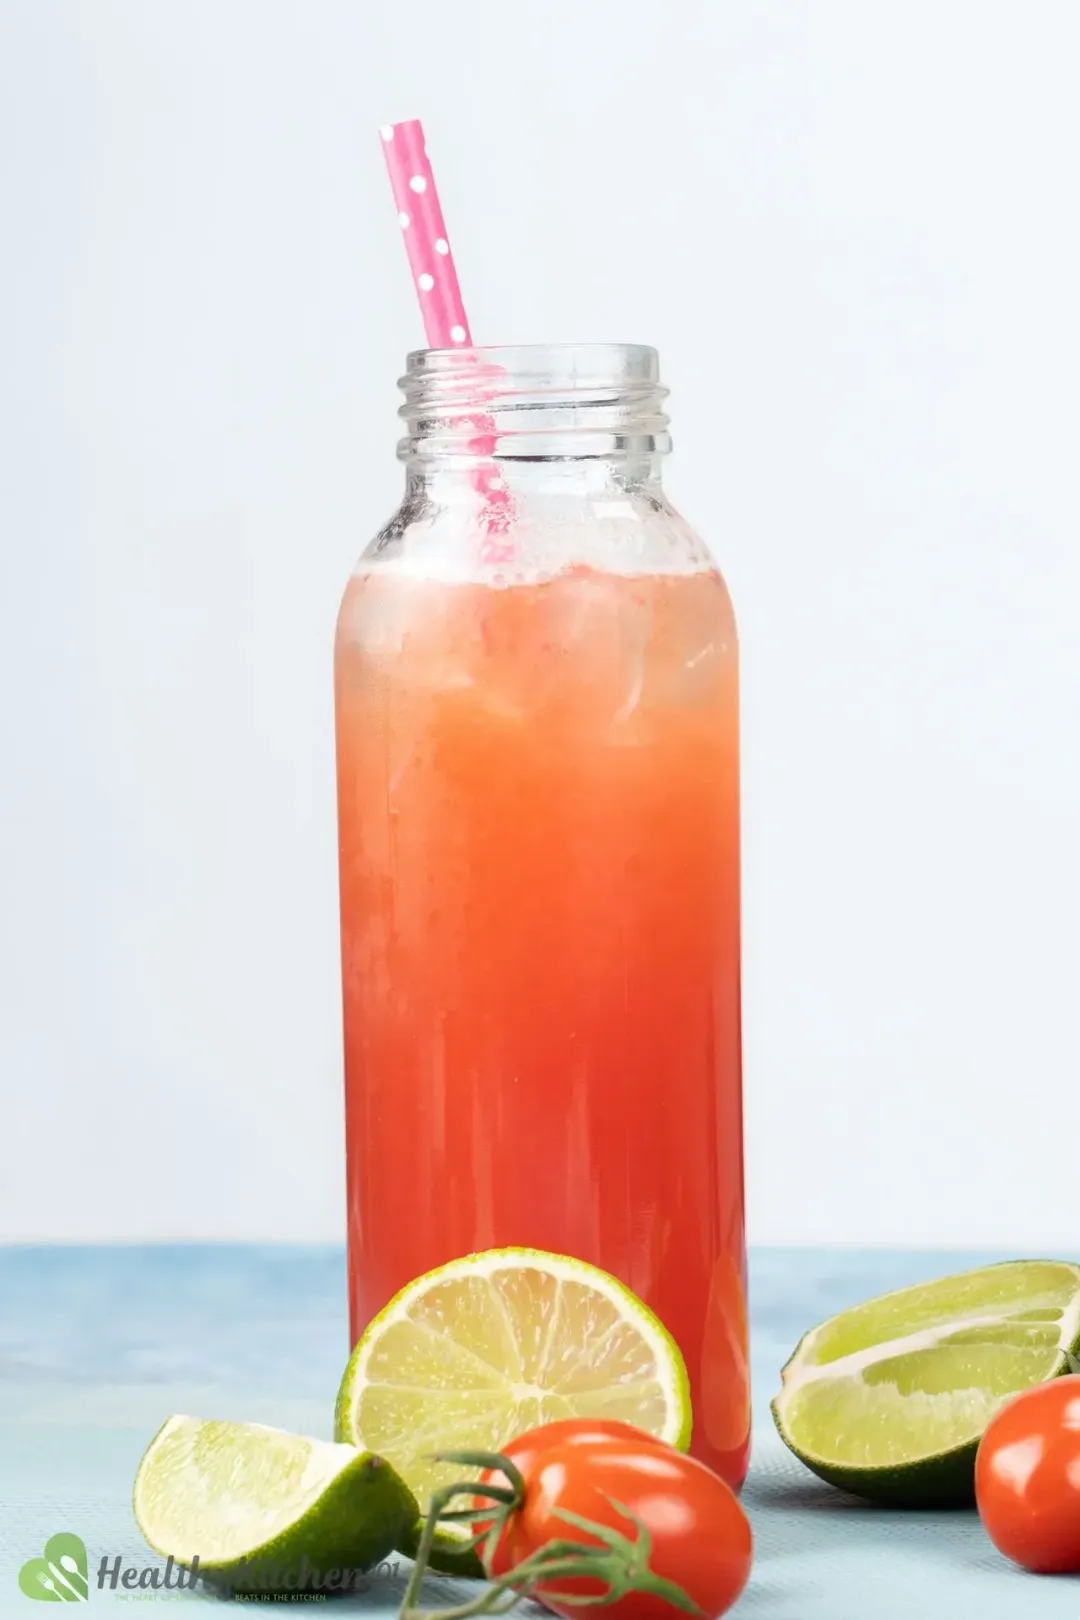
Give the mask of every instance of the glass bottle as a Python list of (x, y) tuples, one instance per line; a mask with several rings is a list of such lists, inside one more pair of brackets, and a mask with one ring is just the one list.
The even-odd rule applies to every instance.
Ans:
[(737, 641), (730, 597), (708, 550), (665, 498), (659, 468), (669, 442), (655, 350), (634, 346), (589, 345), (415, 352), (403, 378), (405, 502), (364, 553), (344, 595), (336, 633), (336, 708), (345, 1043), (350, 1301), (353, 1337), (415, 1275), (475, 1250), (520, 1244), (577, 1256), (613, 1272), (652, 1307), (677, 1339), (688, 1366), (694, 1407), (693, 1450), (737, 1486), (745, 1473), (749, 1435), (741, 1099)]

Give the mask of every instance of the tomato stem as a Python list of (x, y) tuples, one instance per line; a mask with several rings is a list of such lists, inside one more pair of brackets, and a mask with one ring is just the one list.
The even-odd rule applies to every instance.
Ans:
[[(523, 1501), (526, 1488), (524, 1478), (514, 1462), (502, 1454), (470, 1450), (437, 1453), (436, 1460), (502, 1473), (508, 1481), (518, 1502)], [(473, 1494), (498, 1496), (504, 1488), (478, 1482), (473, 1488)]]
[[(454, 1482), (433, 1492), (398, 1620), (472, 1620), (473, 1616), (504, 1615), (523, 1597), (539, 1596), (570, 1606), (608, 1605), (633, 1592), (649, 1593), (692, 1615), (702, 1612), (680, 1585), (654, 1573), (649, 1564), (653, 1540), (644, 1522), (621, 1503), (608, 1496), (610, 1506), (636, 1528), (633, 1538), (608, 1526), (563, 1509), (552, 1510), (563, 1521), (594, 1539), (590, 1542), (556, 1538), (536, 1550), (467, 1603), (439, 1611), (422, 1610), (417, 1603), (440, 1521), (467, 1523), (481, 1519), (492, 1523), (467, 1543), (475, 1549), (482, 1546), (484, 1567), (489, 1571), (496, 1546), (508, 1521), (525, 1501), (525, 1481), (513, 1462), (502, 1454), (471, 1452), (440, 1453), (436, 1460), (496, 1471), (510, 1481), (510, 1488), (473, 1481)], [(554, 1591), (548, 1583), (563, 1577), (596, 1579), (605, 1589), (596, 1594)], [(462, 1495), (487, 1497), (492, 1506), (453, 1510), (449, 1504)]]

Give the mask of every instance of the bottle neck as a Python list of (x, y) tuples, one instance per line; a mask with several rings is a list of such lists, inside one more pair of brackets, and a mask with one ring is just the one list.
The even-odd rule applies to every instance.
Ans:
[(499, 456), (490, 458), (464, 457), (448, 460), (406, 456), (406, 499), (427, 499), (442, 505), (482, 505), (493, 498), (510, 501), (516, 508), (541, 497), (547, 505), (561, 501), (584, 502), (623, 499), (637, 493), (662, 491), (662, 463), (659, 454), (569, 459), (530, 459)]
[(402, 384), (406, 400), (399, 413), (408, 427), (398, 453), (406, 465), (409, 491), (450, 499), (545, 496), (592, 499), (659, 484), (661, 457), (671, 448), (655, 350), (630, 345), (580, 345), (573, 346), (423, 351), (410, 355)]

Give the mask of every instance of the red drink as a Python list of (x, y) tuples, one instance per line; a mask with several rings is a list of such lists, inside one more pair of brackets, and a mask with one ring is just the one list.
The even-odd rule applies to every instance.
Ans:
[(745, 1472), (749, 1436), (740, 1085), (738, 715), (736, 636), (729, 598), (717, 572), (682, 555), (651, 571), (624, 573), (573, 565), (532, 583), (449, 582), (377, 557), (350, 582), (339, 617), (336, 678), (347, 1105), (350, 1300), (353, 1337), (414, 1276), (477, 1249), (522, 1244), (577, 1256), (611, 1271), (645, 1300), (673, 1333), (688, 1363), (694, 1407), (694, 1451), (737, 1485)]

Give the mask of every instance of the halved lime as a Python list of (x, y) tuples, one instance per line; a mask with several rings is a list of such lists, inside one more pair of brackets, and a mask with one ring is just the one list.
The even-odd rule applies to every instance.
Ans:
[(419, 1513), (414, 1496), (386, 1462), (351, 1446), (303, 1437), (259, 1425), (210, 1421), (176, 1414), (163, 1425), (144, 1454), (135, 1479), (133, 1505), (139, 1527), (152, 1549), (190, 1569), (198, 1558), (198, 1575), (237, 1591), (353, 1590), (362, 1572), (392, 1551)]
[(432, 1462), (436, 1451), (470, 1449), (496, 1451), (518, 1434), (546, 1422), (573, 1416), (621, 1418), (684, 1449), (689, 1443), (691, 1417), (687, 1374), (677, 1346), (656, 1317), (617, 1279), (579, 1260), (528, 1249), (507, 1248), (468, 1256), (434, 1270), (405, 1287), (371, 1323), (351, 1356), (337, 1399), (336, 1437), (378, 1452), (402, 1475), (425, 1508), (433, 1487), (463, 1474), (459, 1467)]
[(1016, 1261), (995, 1265), (894, 1292), (839, 1314), (804, 1336), (782, 1373), (782, 1389), (771, 1406), (784, 1442), (822, 1479), (864, 1497), (918, 1506), (968, 1502), (973, 1498), (973, 1464), (978, 1442), (993, 1414), (1015, 1393), (1069, 1370), (1080, 1343), (1080, 1265), (1052, 1261)]

